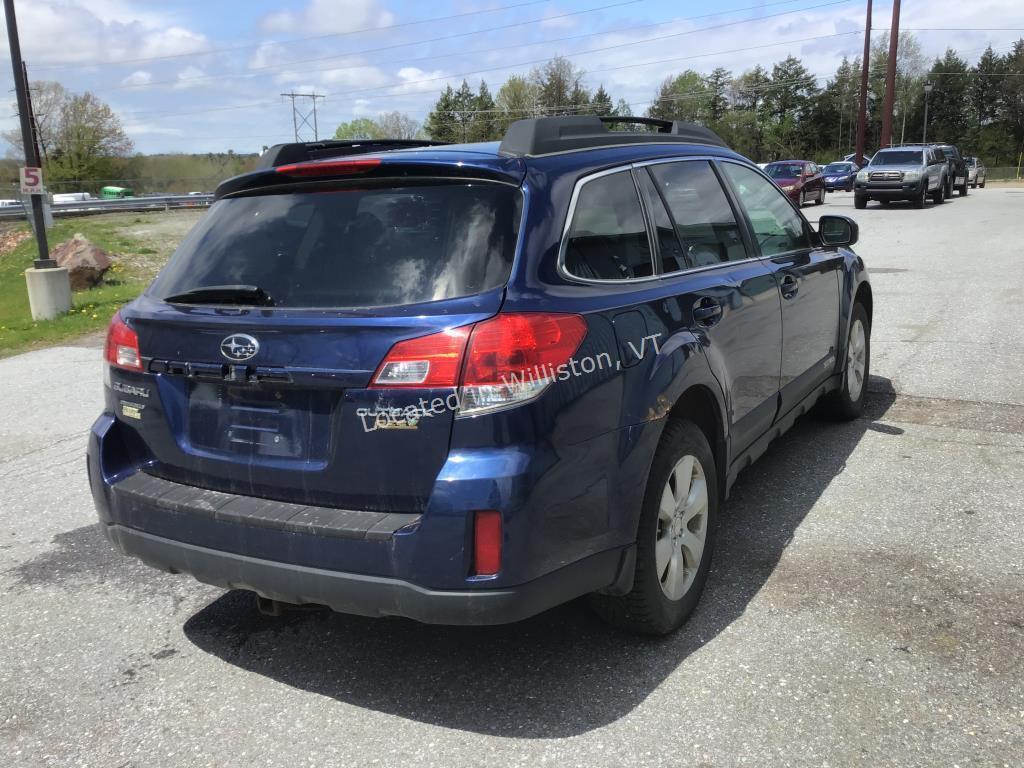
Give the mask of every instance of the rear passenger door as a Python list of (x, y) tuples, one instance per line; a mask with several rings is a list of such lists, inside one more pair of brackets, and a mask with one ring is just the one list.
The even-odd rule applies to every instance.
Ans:
[(840, 273), (844, 260), (838, 251), (819, 248), (813, 244), (812, 234), (805, 220), (781, 191), (766, 178), (746, 165), (730, 161), (720, 161), (719, 166), (730, 183), (735, 196), (744, 212), (754, 244), (765, 265), (774, 273), (782, 301), (782, 324), (783, 330), (780, 415), (786, 413), (834, 372), (838, 345), (840, 308)]
[(775, 417), (780, 379), (782, 336), (780, 297), (770, 270), (751, 253), (749, 239), (712, 163), (704, 158), (644, 164), (634, 169), (638, 185), (655, 233), (656, 271), (673, 294), (679, 312), (664, 311), (665, 301), (654, 307), (670, 334), (685, 329), (704, 341), (702, 346), (727, 398), (733, 456), (737, 455), (767, 430)]

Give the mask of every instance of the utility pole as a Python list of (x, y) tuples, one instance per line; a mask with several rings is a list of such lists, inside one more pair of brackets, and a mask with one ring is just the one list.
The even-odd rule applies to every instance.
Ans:
[(896, 71), (897, 65), (900, 16), (900, 0), (893, 0), (892, 19), (890, 31), (890, 41), (887, 65), (885, 92), (880, 143), (880, 149), (891, 145), (892, 121), (895, 96)]
[(4, 4), (12, 68), (15, 86), (24, 154), (26, 166), (21, 172), (23, 193), (28, 192), (38, 251), (38, 256), (32, 268), (25, 271), (31, 314), (34, 320), (47, 320), (65, 312), (71, 307), (71, 294), (68, 270), (57, 265), (49, 255), (45, 224), (42, 178), (39, 168), (39, 157), (36, 147), (25, 66), (21, 54), (14, 4), (14, 0), (4, 0)]
[(869, 74), (870, 42), (872, 18), (872, 0), (867, 0), (867, 11), (865, 28), (864, 51), (863, 55), (856, 142), (856, 156), (855, 160), (858, 166), (863, 166), (863, 159), (865, 147), (868, 78)]
[[(26, 167), (39, 167), (39, 159), (35, 146), (33, 126), (28, 97), (27, 83), (24, 78), (25, 71), (21, 55), (14, 5), (12, 0), (4, 0), (4, 5), (20, 124)], [(42, 195), (30, 195), (31, 208), (39, 254), (39, 258), (35, 262), (35, 268), (40, 269), (55, 268), (56, 264), (49, 256), (44, 220)]]
[[(294, 141), (298, 143), (305, 141), (319, 141), (318, 128), (317, 99), (325, 99), (324, 95), (313, 93), (302, 93), (288, 92), (279, 95), (290, 98), (292, 103)], [(304, 99), (310, 99), (311, 105), (303, 109)], [(308, 133), (303, 134), (303, 131), (312, 131), (312, 139), (308, 139)], [(305, 138), (299, 138), (304, 134)]]

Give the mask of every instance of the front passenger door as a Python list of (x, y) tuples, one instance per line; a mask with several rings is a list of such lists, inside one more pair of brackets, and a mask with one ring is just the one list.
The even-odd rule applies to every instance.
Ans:
[(723, 160), (720, 165), (744, 211), (760, 256), (774, 273), (782, 301), (783, 346), (782, 351), (780, 416), (785, 414), (835, 371), (838, 346), (840, 309), (840, 272), (843, 261), (838, 251), (822, 249), (813, 245), (808, 225), (787, 198), (771, 181), (745, 165)]

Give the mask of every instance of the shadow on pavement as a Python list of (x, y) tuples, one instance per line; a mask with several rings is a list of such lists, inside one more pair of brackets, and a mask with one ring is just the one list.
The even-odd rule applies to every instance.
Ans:
[(632, 711), (688, 657), (736, 620), (768, 579), (801, 522), (834, 477), (843, 472), (846, 460), (867, 430), (899, 435), (899, 429), (878, 423), (895, 399), (890, 381), (873, 376), (863, 419), (842, 424), (807, 416), (740, 477), (724, 509), (714, 565), (702, 601), (685, 628), (664, 639), (639, 638), (610, 629), (589, 612), (581, 600), (515, 625), (483, 628), (433, 627), (399, 619), (375, 620), (322, 612), (292, 612), (278, 619), (259, 615), (251, 593), (234, 591), (216, 600), (187, 620), (184, 633), (197, 647), (245, 670), (350, 704), (426, 723), (492, 735), (525, 738), (552, 738), (578, 735), (613, 722)]

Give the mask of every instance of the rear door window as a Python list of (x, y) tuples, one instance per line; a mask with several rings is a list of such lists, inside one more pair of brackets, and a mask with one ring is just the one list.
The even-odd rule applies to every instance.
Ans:
[(443, 300), (476, 294), (502, 285), (508, 280), (516, 247), (522, 198), (518, 188), (496, 183), (431, 182), (404, 186), (375, 185), (332, 190), (244, 196), (219, 200), (186, 238), (152, 285), (150, 293), (161, 299), (205, 287), (244, 285), (258, 286), (272, 298), (273, 306), (305, 308), (353, 308), (397, 305)]
[(725, 162), (720, 165), (735, 188), (738, 197), (750, 220), (755, 238), (763, 256), (770, 258), (783, 253), (811, 247), (802, 219), (779, 188), (752, 170), (736, 163)]
[(580, 187), (566, 243), (565, 268), (571, 274), (584, 279), (622, 280), (651, 276), (653, 272), (651, 251), (645, 220), (631, 172), (627, 170), (595, 178)]
[[(707, 161), (687, 161), (653, 165), (648, 168), (659, 193), (667, 205), (688, 261), (692, 267), (707, 266), (723, 262), (742, 260), (748, 257), (737, 220), (717, 176)], [(672, 271), (666, 262), (665, 271)]]

